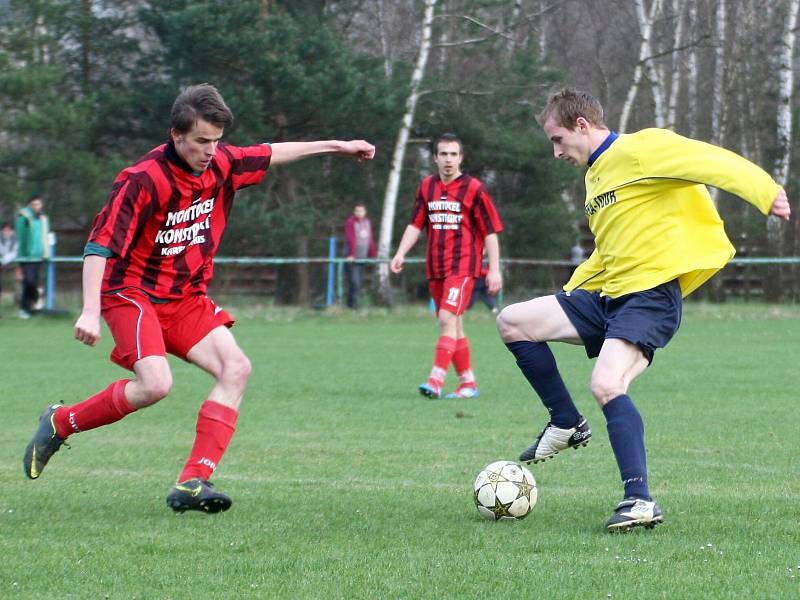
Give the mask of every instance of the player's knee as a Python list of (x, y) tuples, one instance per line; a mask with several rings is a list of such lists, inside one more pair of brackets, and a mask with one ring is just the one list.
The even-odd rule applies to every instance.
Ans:
[(505, 342), (515, 341), (518, 339), (519, 333), (518, 325), (513, 317), (513, 313), (508, 309), (512, 307), (505, 307), (498, 315), (496, 319), (496, 325), (501, 338)]
[(592, 376), (590, 386), (591, 392), (601, 407), (614, 398), (625, 393), (626, 389), (624, 383), (616, 378), (601, 374), (596, 374)]
[(142, 403), (145, 405), (151, 405), (156, 403), (168, 395), (172, 387), (172, 377), (170, 373), (166, 373), (154, 378), (149, 379), (142, 382), (142, 390), (143, 394)]
[(242, 353), (238, 353), (237, 355), (230, 357), (224, 361), (221, 379), (227, 382), (244, 386), (247, 382), (252, 371), (252, 365), (247, 356)]

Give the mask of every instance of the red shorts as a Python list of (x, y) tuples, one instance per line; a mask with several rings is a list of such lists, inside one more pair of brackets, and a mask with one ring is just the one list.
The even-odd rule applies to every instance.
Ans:
[(228, 313), (215, 305), (211, 299), (204, 295), (196, 295), (164, 303), (153, 303), (145, 292), (130, 288), (101, 296), (102, 315), (107, 323), (116, 345), (110, 356), (111, 361), (131, 371), (135, 362), (147, 356), (165, 356), (167, 352), (185, 360), (189, 350), (214, 329), (220, 326), (232, 327), (234, 320)]
[(469, 302), (471, 297), (475, 279), (468, 276), (451, 276), (444, 279), (433, 279), (429, 280), (429, 289), (435, 304), (437, 315), (440, 309), (450, 312), (458, 316), (463, 314), (469, 306)]

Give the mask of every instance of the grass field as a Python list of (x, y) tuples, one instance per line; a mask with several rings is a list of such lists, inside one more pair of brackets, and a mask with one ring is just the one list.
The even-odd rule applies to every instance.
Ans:
[(3, 424), (0, 447), (0, 598), (513, 598), (800, 598), (800, 468), (798, 464), (798, 366), (800, 362), (800, 307), (687, 305), (682, 331), (630, 391), (646, 422), (652, 492), (666, 513), (663, 526), (619, 535), (606, 534), (604, 525), (622, 490), (601, 414), (587, 390), (591, 365), (579, 347), (555, 346), (563, 376), (596, 434), (588, 447), (532, 468), (539, 484), (539, 503), (526, 521), (494, 523), (480, 519), (472, 503), (471, 486), (477, 471), (495, 459), (514, 459), (542, 427), (547, 417), (496, 335), (492, 316), (481, 310), (467, 317), (482, 397), (472, 401), (425, 401), (414, 390), (427, 374), (437, 329), (425, 310), (360, 315), (240, 309), (235, 334), (255, 365), (236, 435), (215, 477), (218, 488), (234, 497), (233, 509), (220, 515), (172, 514), (163, 501), (191, 446), (195, 414), (211, 383), (208, 377), (187, 364), (174, 360), (175, 386), (169, 398), (110, 427), (81, 434), (55, 456), (39, 481), (25, 480), (20, 458), (42, 408), (51, 401), (78, 401), (125, 374), (106, 360), (112, 346), (108, 334), (94, 350), (71, 340), (71, 319), (0, 320)]

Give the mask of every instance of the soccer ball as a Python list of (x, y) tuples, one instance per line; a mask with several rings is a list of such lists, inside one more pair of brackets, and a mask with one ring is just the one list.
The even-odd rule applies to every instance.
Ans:
[(486, 466), (478, 475), (474, 484), (474, 499), (478, 512), (485, 518), (494, 520), (507, 519), (515, 520), (525, 518), (536, 504), (538, 493), (535, 480), (530, 471), (516, 462), (503, 460), (494, 462)]

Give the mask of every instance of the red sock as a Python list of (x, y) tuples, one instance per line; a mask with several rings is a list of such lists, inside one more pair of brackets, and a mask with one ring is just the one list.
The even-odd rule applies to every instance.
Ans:
[(453, 356), (453, 363), (459, 379), (459, 387), (476, 387), (474, 375), (471, 369), (471, 362), (470, 347), (468, 338), (464, 337), (456, 340), (455, 350)]
[(434, 364), (428, 381), (436, 382), (436, 385), (441, 386), (444, 380), (456, 347), (456, 340), (448, 336), (439, 336), (435, 350)]
[(226, 450), (235, 429), (238, 412), (234, 409), (209, 399), (202, 404), (198, 413), (195, 443), (178, 481), (183, 482), (189, 479), (198, 477), (205, 480), (210, 478)]
[(53, 419), (58, 437), (65, 438), (72, 434), (92, 429), (115, 422), (136, 410), (127, 400), (124, 391), (129, 379), (124, 379), (113, 383), (107, 388), (84, 401), (71, 406), (64, 406), (55, 411)]

